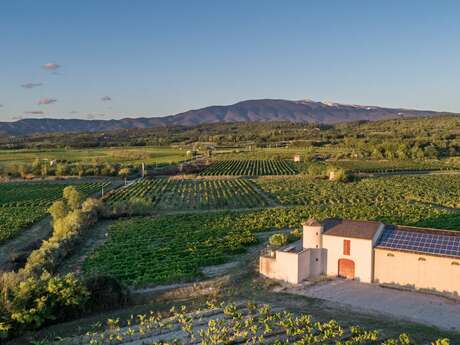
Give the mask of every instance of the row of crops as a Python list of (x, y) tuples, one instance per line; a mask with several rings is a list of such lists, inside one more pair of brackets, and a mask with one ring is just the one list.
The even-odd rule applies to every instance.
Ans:
[[(6, 183), (0, 185), (0, 243), (1, 243), (13, 237), (23, 229), (33, 224), (45, 215), (48, 208), (54, 200), (58, 199), (62, 196), (62, 192), (65, 187), (69, 185), (64, 183)], [(107, 187), (110, 182), (93, 182), (89, 183), (83, 183), (75, 184), (75, 187), (84, 195), (88, 195), (98, 191), (103, 187)]]
[(224, 263), (230, 255), (241, 252), (244, 247), (257, 241), (252, 233), (240, 227), (234, 227), (232, 216), (219, 214), (191, 214), (179, 216), (166, 216), (155, 218), (136, 218), (119, 221), (109, 228), (109, 239), (91, 255), (86, 260), (84, 266), (85, 272), (103, 272), (108, 273), (129, 284), (140, 285), (148, 283), (161, 283), (185, 280), (200, 276), (200, 267)]
[(320, 205), (329, 206), (345, 204), (352, 208), (359, 206), (368, 207), (372, 205), (391, 205), (395, 208), (402, 203), (406, 204), (411, 201), (416, 201), (439, 204), (443, 206), (460, 208), (460, 175), (453, 174), (451, 175), (398, 176), (364, 179), (356, 182), (344, 183), (334, 183), (323, 180), (315, 180), (306, 178), (290, 179), (271, 179), (261, 178), (257, 182), (265, 192), (274, 195), (283, 205)]
[[(154, 312), (133, 316), (129, 319), (122, 322), (118, 319), (108, 319), (105, 329), (97, 332), (90, 332), (86, 335), (64, 340), (65, 344), (111, 344), (115, 338), (117, 344), (174, 344), (178, 345), (187, 344), (239, 344), (243, 345), (258, 344), (291, 344), (314, 345), (322, 344), (339, 345), (406, 345), (415, 344), (413, 338), (407, 334), (401, 334), (397, 331), (367, 330), (359, 326), (342, 325), (335, 320), (325, 321), (316, 321), (312, 316), (301, 313), (293, 313), (283, 308), (271, 306), (267, 304), (257, 304), (250, 301), (244, 303), (218, 303), (207, 302), (207, 307), (203, 309), (191, 310), (185, 306), (173, 308), (168, 312)], [(436, 331), (430, 333), (428, 337), (419, 330), (419, 334), (414, 335), (426, 345), (436, 337)], [(430, 344), (437, 345), (450, 345), (448, 338), (436, 340)]]
[[(255, 233), (270, 230), (288, 228), (299, 228), (302, 221), (310, 217), (321, 219), (332, 217), (348, 219), (360, 219), (379, 220), (389, 223), (439, 227), (443, 228), (449, 221), (452, 226), (460, 225), (460, 217), (447, 211), (420, 204), (412, 204), (405, 202), (394, 203), (383, 200), (371, 204), (357, 203), (353, 206), (344, 203), (316, 204), (312, 203), (305, 206), (300, 206), (241, 212), (223, 212), (208, 214), (171, 215), (158, 217), (132, 218), (128, 220), (119, 220), (110, 228), (107, 242), (92, 253), (85, 261), (84, 267), (85, 273), (96, 272), (110, 273), (128, 284), (138, 285), (166, 283), (193, 279), (201, 277), (200, 268), (211, 265), (220, 264), (232, 259), (231, 255), (243, 251), (245, 246), (255, 242)], [(432, 220), (434, 224), (425, 224), (426, 220)]]
[(270, 201), (258, 192), (254, 182), (246, 179), (230, 179), (226, 180), (220, 179), (178, 179), (158, 178), (153, 180), (140, 180), (132, 184), (125, 188), (121, 188), (110, 195), (107, 199), (107, 203), (111, 205), (123, 200), (124, 201), (139, 197), (151, 200), (155, 210), (201, 210), (227, 208), (244, 208), (263, 207), (268, 205)]
[(297, 174), (297, 170), (292, 162), (284, 160), (225, 160), (223, 161), (218, 161), (212, 164), (203, 171), (200, 175), (217, 176), (253, 176), (276, 175), (293, 175)]

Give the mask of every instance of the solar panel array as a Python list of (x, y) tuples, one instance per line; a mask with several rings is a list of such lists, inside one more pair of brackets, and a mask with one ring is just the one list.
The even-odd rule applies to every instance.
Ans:
[(460, 236), (451, 236), (443, 234), (436, 234), (412, 231), (407, 231), (399, 230), (396, 228), (385, 228), (376, 247), (382, 247), (392, 249), (412, 251), (430, 254), (452, 256), (456, 256), (460, 257)]

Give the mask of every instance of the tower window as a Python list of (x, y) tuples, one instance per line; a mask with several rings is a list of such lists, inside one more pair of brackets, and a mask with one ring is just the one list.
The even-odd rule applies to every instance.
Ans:
[(346, 255), (350, 255), (351, 245), (350, 240), (344, 240), (343, 243), (343, 254)]

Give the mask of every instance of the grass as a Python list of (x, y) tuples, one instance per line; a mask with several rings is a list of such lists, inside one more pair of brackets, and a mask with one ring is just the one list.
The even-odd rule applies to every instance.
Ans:
[(10, 150), (0, 150), (0, 165), (31, 163), (36, 159), (63, 160), (86, 163), (137, 163), (156, 164), (177, 162), (186, 159), (186, 151), (177, 148), (165, 147), (116, 147), (112, 148), (71, 149)]

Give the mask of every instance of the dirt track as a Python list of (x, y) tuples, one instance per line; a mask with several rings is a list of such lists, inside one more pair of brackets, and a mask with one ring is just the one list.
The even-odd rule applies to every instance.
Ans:
[(435, 326), (441, 329), (452, 331), (460, 332), (460, 303), (443, 297), (415, 292), (382, 287), (377, 285), (360, 283), (355, 281), (337, 279), (332, 281), (325, 282), (313, 285), (302, 285), (285, 290), (285, 292), (321, 299), (338, 303), (357, 311), (378, 315), (385, 315), (404, 320)]

